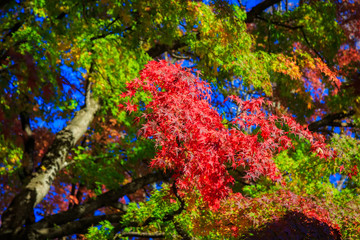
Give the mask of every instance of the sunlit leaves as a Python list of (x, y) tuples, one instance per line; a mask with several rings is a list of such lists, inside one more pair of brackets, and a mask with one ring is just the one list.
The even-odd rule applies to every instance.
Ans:
[(5, 137), (1, 136), (0, 141), (0, 157), (1, 161), (0, 170), (0, 175), (10, 174), (14, 172), (15, 170), (20, 168), (21, 166), (20, 160), (22, 159), (23, 152), (21, 148), (14, 145), (9, 141), (3, 138)]
[[(291, 118), (286, 116), (279, 118), (274, 115), (267, 115), (263, 108), (264, 102), (262, 98), (246, 101), (234, 96), (230, 97), (239, 105), (240, 113), (233, 122), (239, 128), (226, 129), (222, 123), (221, 116), (209, 105), (210, 95), (210, 89), (206, 83), (196, 78), (189, 72), (184, 71), (177, 65), (173, 65), (165, 61), (150, 61), (141, 73), (140, 77), (127, 84), (127, 91), (120, 97), (129, 97), (134, 95), (134, 91), (140, 91), (149, 92), (152, 97), (151, 101), (145, 105), (146, 112), (141, 116), (146, 120), (140, 132), (141, 136), (155, 140), (158, 151), (151, 164), (152, 166), (166, 170), (172, 170), (179, 179), (179, 189), (188, 190), (194, 187), (199, 190), (205, 201), (218, 209), (220, 200), (225, 198), (229, 192), (229, 184), (234, 182), (234, 178), (228, 174), (228, 168), (235, 169), (239, 167), (245, 169), (245, 178), (255, 180), (264, 174), (274, 181), (279, 181), (281, 176), (272, 159), (274, 152), (283, 150), (292, 147), (291, 139), (286, 135), (290, 133), (309, 140), (312, 145), (312, 150), (322, 157), (326, 158), (332, 155), (331, 150), (327, 149), (320, 138), (318, 142), (309, 131), (304, 129)], [(128, 102), (128, 112), (134, 111), (134, 103)], [(259, 127), (261, 131), (251, 134), (251, 127)], [(282, 130), (282, 124), (286, 125), (287, 131)]]

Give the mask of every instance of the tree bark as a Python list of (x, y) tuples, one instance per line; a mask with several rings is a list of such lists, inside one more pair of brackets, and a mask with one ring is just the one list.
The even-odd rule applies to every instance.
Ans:
[(23, 226), (27, 217), (36, 205), (40, 203), (47, 194), (58, 172), (66, 166), (67, 166), (66, 156), (71, 149), (87, 130), (100, 106), (98, 101), (88, 96), (86, 107), (78, 111), (73, 119), (64, 129), (57, 133), (54, 141), (45, 155), (40, 166), (37, 169), (32, 175), (29, 182), (15, 197), (2, 216), (2, 225), (0, 231), (0, 239), (18, 239), (20, 233), (23, 229)]
[(22, 183), (24, 183), (26, 178), (30, 176), (33, 171), (34, 165), (33, 160), (34, 156), (34, 152), (35, 142), (34, 135), (31, 128), (30, 123), (30, 119), (29, 115), (26, 111), (22, 111), (20, 114), (20, 118), (23, 132), (24, 148), (24, 153), (22, 161), (23, 171), (21, 171), (21, 176), (20, 176)]

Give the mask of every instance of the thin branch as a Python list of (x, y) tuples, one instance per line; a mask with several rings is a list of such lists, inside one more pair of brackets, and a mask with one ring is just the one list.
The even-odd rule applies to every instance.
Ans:
[(347, 181), (347, 176), (345, 175), (341, 175), (341, 179), (338, 181), (337, 186), (338, 187), (336, 187), (338, 191), (341, 191), (342, 187), (343, 189), (343, 184), (344, 186), (346, 179)]
[(191, 58), (189, 56), (185, 56), (179, 55), (174, 52), (170, 52), (171, 57), (176, 58), (178, 60), (187, 60)]
[(324, 59), (319, 52), (312, 46), (307, 38), (303, 28), (300, 28), (300, 29), (305, 40), (305, 41), (310, 48), (311, 49), (312, 49), (319, 58), (324, 62), (326, 61)]
[(90, 106), (91, 102), (90, 103), (91, 97), (91, 87), (92, 83), (89, 80), (89, 76), (93, 71), (94, 65), (94, 61), (92, 61), (88, 72), (89, 72), (88, 76), (85, 80), (85, 102), (86, 106)]
[(105, 27), (105, 31), (106, 30), (117, 21), (120, 19), (120, 16), (117, 17), (110, 23)]
[(121, 212), (126, 212), (128, 208), (129, 207), (125, 204), (118, 202), (114, 203), (113, 204), (112, 202), (111, 207), (113, 207), (117, 209), (123, 211)]
[(147, 191), (145, 187), (142, 188), (142, 189), (144, 192), (146, 196), (146, 197), (150, 198), (151, 197), (149, 193)]
[(333, 123), (329, 123), (328, 126), (335, 127), (356, 127), (356, 125), (352, 123), (338, 122), (331, 122)]
[[(74, 183), (71, 184), (71, 189), (70, 196), (75, 196), (76, 186), (76, 184)], [(71, 209), (74, 205), (74, 203), (69, 201), (68, 209)]]
[(181, 236), (183, 240), (191, 240), (191, 238), (186, 231), (184, 231), (178, 222), (174, 221), (174, 216), (180, 214), (184, 209), (185, 207), (185, 202), (178, 194), (176, 184), (176, 180), (175, 180), (172, 186), (173, 191), (176, 197), (180, 202), (180, 206), (178, 210), (173, 213), (176, 215), (173, 215), (172, 219), (172, 223), (173, 221), (177, 233)]
[(186, 231), (184, 231), (178, 222), (174, 221), (173, 222), (173, 223), (175, 227), (176, 232), (181, 236), (183, 240), (191, 240), (191, 238)]
[(90, 37), (90, 41), (93, 41), (98, 39), (102, 39), (112, 34), (114, 34), (114, 32), (110, 31), (111, 32), (104, 33), (100, 35), (92, 37), (91, 39)]
[(23, 160), (22, 165), (23, 163), (23, 173), (24, 175), (22, 181), (26, 179), (29, 175), (30, 176), (34, 169), (33, 159), (34, 155), (35, 140), (30, 124), (30, 120), (29, 113), (25, 111), (20, 112), (20, 117), (22, 129), (24, 133), (24, 147), (25, 145)]
[(124, 233), (117, 235), (118, 236), (114, 239), (121, 239), (121, 237), (132, 237), (149, 238), (165, 238), (165, 233), (159, 232), (152, 233), (138, 232), (126, 232), (128, 233)]

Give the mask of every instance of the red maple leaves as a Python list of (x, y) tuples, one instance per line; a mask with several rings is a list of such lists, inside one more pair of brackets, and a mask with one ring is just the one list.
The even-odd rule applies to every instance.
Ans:
[[(158, 148), (158, 152), (151, 164), (154, 167), (172, 170), (178, 178), (178, 184), (181, 189), (190, 191), (195, 187), (202, 195), (205, 200), (217, 209), (220, 200), (227, 196), (230, 190), (229, 184), (235, 182), (227, 170), (239, 168), (246, 172), (246, 178), (255, 179), (262, 175), (266, 176), (275, 181), (279, 181), (282, 177), (272, 159), (274, 153), (293, 146), (289, 134), (297, 135), (308, 139), (313, 145), (314, 150), (321, 157), (327, 157), (332, 154), (321, 141), (317, 141), (313, 135), (298, 124), (292, 118), (285, 116), (278, 117), (267, 113), (262, 106), (267, 103), (261, 98), (248, 101), (244, 101), (234, 96), (230, 98), (238, 103), (241, 110), (240, 114), (233, 120), (234, 128), (228, 130), (222, 123), (222, 118), (209, 103), (211, 89), (207, 83), (195, 77), (189, 72), (184, 70), (178, 65), (174, 65), (164, 61), (151, 61), (146, 65), (139, 78), (127, 84), (127, 91), (121, 97), (132, 97), (136, 91), (144, 91), (152, 94), (152, 100), (145, 106), (146, 110), (143, 116), (146, 121), (141, 130), (141, 134), (145, 137), (150, 137), (154, 139)], [(129, 103), (126, 108), (129, 112), (137, 110), (135, 106)], [(288, 131), (283, 129), (286, 124)]]

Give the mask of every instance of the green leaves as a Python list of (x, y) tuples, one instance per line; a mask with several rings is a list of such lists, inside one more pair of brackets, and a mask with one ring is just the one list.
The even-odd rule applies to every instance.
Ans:
[(11, 141), (5, 139), (4, 136), (0, 136), (0, 160), (1, 164), (0, 171), (0, 176), (3, 175), (11, 174), (15, 171), (20, 169), (21, 165), (21, 160), (23, 157), (23, 150), (19, 147), (15, 146)]
[[(181, 226), (186, 231), (191, 230), (191, 216), (185, 213), (185, 211), (179, 215), (174, 214), (180, 207), (180, 203), (171, 192), (168, 184), (162, 184), (162, 189), (153, 191), (150, 198), (144, 203), (129, 203), (127, 213), (125, 214), (121, 223), (125, 226), (124, 232), (132, 231), (147, 232), (164, 232), (166, 239), (171, 239), (177, 233), (174, 224), (175, 222)], [(175, 216), (174, 220), (170, 221), (166, 220), (166, 216), (171, 216)], [(150, 221), (147, 225), (142, 226), (146, 221)]]
[(118, 144), (114, 143), (110, 143), (105, 147), (104, 151), (99, 152), (94, 157), (94, 154), (91, 154), (91, 149), (78, 146), (74, 151), (73, 163), (71, 167), (73, 174), (78, 177), (73, 179), (74, 183), (78, 181), (87, 186), (91, 189), (93, 187), (97, 190), (97, 194), (101, 193), (102, 186), (104, 186), (108, 189), (113, 189), (124, 183), (125, 177), (122, 172), (129, 166), (125, 160), (123, 152)]
[(95, 240), (106, 240), (113, 236), (112, 229), (113, 231), (114, 227), (109, 221), (106, 220), (104, 221), (99, 222), (100, 227), (93, 227), (89, 228), (88, 233), (84, 236), (88, 239)]

